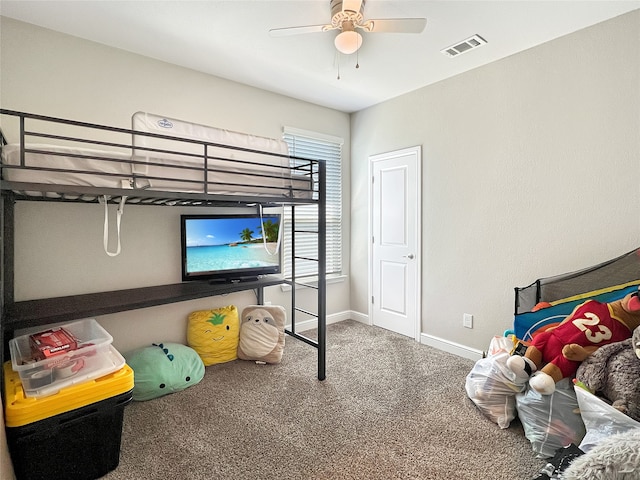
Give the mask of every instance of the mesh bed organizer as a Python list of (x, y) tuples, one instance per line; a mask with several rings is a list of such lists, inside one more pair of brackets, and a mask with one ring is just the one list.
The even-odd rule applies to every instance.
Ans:
[[(515, 319), (514, 324), (515, 336), (528, 342), (539, 329), (553, 326), (570, 314), (577, 305), (590, 298), (603, 302), (610, 302), (616, 300), (637, 289), (640, 284), (640, 247), (613, 259), (590, 267), (569, 273), (538, 279), (526, 287), (515, 287)], [(542, 301), (551, 305), (536, 311), (532, 311)]]

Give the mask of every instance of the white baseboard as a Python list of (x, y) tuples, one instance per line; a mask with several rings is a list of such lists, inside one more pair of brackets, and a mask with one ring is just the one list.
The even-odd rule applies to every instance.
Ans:
[(361, 323), (371, 326), (371, 323), (369, 318), (367, 314), (360, 313), (360, 312), (351, 311), (347, 313), (349, 314), (348, 318)]
[[(420, 343), (426, 345), (466, 358), (477, 360), (483, 358), (485, 352), (475, 349), (431, 335), (420, 333)], [(367, 325), (372, 325), (368, 315), (354, 311), (350, 311), (346, 317)]]
[[(475, 349), (431, 335), (421, 333), (420, 338), (420, 343), (429, 346), (466, 358), (473, 360), (477, 360), (483, 358), (485, 352)], [(345, 311), (327, 316), (327, 325), (350, 319), (367, 325), (371, 325), (368, 315), (354, 311)], [(302, 331), (317, 328), (317, 319), (311, 319), (306, 321), (296, 322), (296, 331)], [(289, 329), (292, 327), (288, 324), (285, 328)]]
[(473, 360), (478, 360), (484, 357), (484, 352), (480, 350), (475, 349), (453, 342), (431, 335), (422, 333), (420, 337), (421, 338), (420, 343), (426, 345), (466, 358)]
[[(352, 318), (352, 312), (348, 311), (344, 311), (335, 314), (327, 315), (326, 321), (327, 325), (335, 323)], [(312, 329), (317, 328), (317, 319), (308, 319), (310, 320), (298, 321), (296, 323), (296, 332), (308, 330)], [(292, 329), (291, 328), (291, 324), (288, 324), (284, 327), (288, 330)]]

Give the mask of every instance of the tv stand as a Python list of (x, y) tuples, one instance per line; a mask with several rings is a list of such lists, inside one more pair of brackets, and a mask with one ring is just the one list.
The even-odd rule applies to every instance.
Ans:
[(252, 282), (257, 282), (261, 280), (271, 281), (274, 280), (278, 280), (282, 281), (284, 279), (281, 277), (264, 276), (245, 276), (226, 278), (216, 278), (208, 279), (207, 282), (211, 285), (237, 284), (241, 283)]
[(258, 277), (256, 276), (248, 276), (244, 277), (238, 277), (230, 279), (230, 283), (234, 284), (248, 282), (253, 282), (258, 281)]

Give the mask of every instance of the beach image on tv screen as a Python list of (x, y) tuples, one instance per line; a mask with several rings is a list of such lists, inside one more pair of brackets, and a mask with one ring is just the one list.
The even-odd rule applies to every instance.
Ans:
[(279, 225), (279, 217), (266, 215), (262, 219), (253, 217), (249, 218), (236, 217), (207, 219), (186, 219), (186, 273), (211, 272), (257, 268), (278, 265), (279, 257), (276, 253)]

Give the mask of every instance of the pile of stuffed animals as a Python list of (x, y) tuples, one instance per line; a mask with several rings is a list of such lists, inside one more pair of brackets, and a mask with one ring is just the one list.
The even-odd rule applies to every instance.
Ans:
[[(640, 287), (620, 299), (606, 303), (591, 299), (579, 304), (561, 323), (539, 329), (526, 345), (511, 334), (492, 339), (487, 357), (478, 360), (466, 379), (467, 395), (485, 416), (502, 428), (507, 428), (511, 420), (518, 417), (537, 457), (550, 459), (534, 480), (594, 480), (640, 478), (640, 456), (637, 449), (640, 436)], [(549, 304), (535, 307), (547, 308)]]
[(589, 401), (602, 403), (614, 413), (616, 408), (634, 429), (640, 420), (640, 290), (636, 290), (617, 300), (605, 303), (590, 299), (577, 306), (562, 322), (535, 334), (530, 343), (525, 345), (513, 336), (493, 338), (492, 344), (501, 347), (490, 351), (487, 357), (477, 361), (466, 380), (466, 390), (469, 397), (484, 415), (502, 428), (506, 428), (517, 415), (523, 426), (525, 435), (531, 442), (534, 452), (541, 458), (551, 458), (557, 450), (572, 443), (580, 444), (590, 428), (581, 416), (581, 408), (573, 384), (584, 387), (589, 393)]
[(554, 393), (556, 383), (565, 378), (575, 378), (593, 392), (602, 395), (617, 408), (636, 420), (640, 420), (640, 291), (636, 291), (619, 300), (609, 303), (588, 300), (580, 305), (556, 327), (536, 335), (523, 356), (515, 355), (508, 358), (507, 365), (515, 374), (517, 379), (528, 380), (530, 387), (545, 396)]
[(253, 305), (244, 308), (240, 319), (236, 306), (231, 305), (215, 309), (192, 312), (188, 317), (187, 336), (187, 345), (165, 342), (137, 349), (125, 355), (127, 363), (134, 371), (134, 379), (133, 400), (142, 401), (149, 400), (183, 390), (200, 382), (204, 376), (206, 366), (229, 362), (237, 359), (254, 361), (260, 364), (280, 364), (284, 351), (286, 314), (284, 307), (272, 305), (267, 306)]

